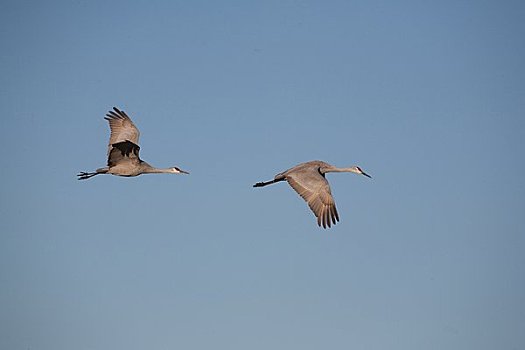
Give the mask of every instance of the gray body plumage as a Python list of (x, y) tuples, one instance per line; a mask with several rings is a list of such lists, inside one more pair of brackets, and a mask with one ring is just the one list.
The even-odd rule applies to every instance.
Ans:
[(253, 187), (261, 187), (281, 181), (287, 181), (290, 185), (307, 203), (310, 208), (317, 218), (318, 225), (327, 228), (339, 221), (339, 217), (331, 191), (330, 186), (324, 175), (329, 172), (351, 172), (369, 177), (371, 177), (362, 171), (359, 167), (355, 166), (347, 168), (338, 168), (325, 162), (316, 160), (299, 164), (283, 172), (276, 175), (273, 180), (256, 183)]

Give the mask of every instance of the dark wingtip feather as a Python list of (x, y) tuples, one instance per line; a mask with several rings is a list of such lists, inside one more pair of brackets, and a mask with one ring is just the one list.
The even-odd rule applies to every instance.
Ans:
[(121, 117), (119, 118), (125, 118), (130, 119), (128, 115), (122, 110), (120, 110), (116, 107), (113, 107), (114, 111), (118, 113), (117, 114)]
[(108, 111), (105, 118), (103, 118), (107, 120), (116, 119), (122, 119), (129, 118), (124, 112), (120, 110), (116, 107), (113, 107), (113, 110)]

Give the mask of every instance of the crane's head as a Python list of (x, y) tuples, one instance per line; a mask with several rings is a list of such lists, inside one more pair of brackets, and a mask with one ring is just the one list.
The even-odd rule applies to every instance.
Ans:
[(352, 168), (353, 168), (355, 173), (366, 176), (366, 177), (371, 178), (371, 176), (364, 172), (361, 168), (357, 166), (353, 166)]
[(179, 174), (189, 174), (189, 172), (183, 170), (177, 167), (173, 167), (169, 168), (172, 173)]

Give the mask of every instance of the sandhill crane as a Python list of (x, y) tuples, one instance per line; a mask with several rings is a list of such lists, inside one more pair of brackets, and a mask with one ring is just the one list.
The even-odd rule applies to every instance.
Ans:
[(77, 175), (79, 180), (85, 180), (99, 174), (109, 174), (128, 177), (138, 176), (142, 174), (155, 173), (188, 174), (188, 172), (184, 171), (177, 167), (172, 167), (163, 169), (159, 169), (152, 166), (139, 158), (139, 152), (140, 148), (138, 144), (140, 134), (138, 130), (126, 113), (114, 107), (113, 111), (109, 111), (104, 119), (108, 120), (111, 132), (108, 148), (108, 154), (107, 167), (96, 169), (96, 172), (81, 172)]
[(339, 168), (322, 161), (310, 161), (299, 164), (283, 172), (276, 175), (274, 179), (266, 182), (258, 182), (252, 187), (261, 187), (286, 180), (290, 185), (307, 203), (317, 218), (317, 223), (324, 228), (329, 227), (339, 221), (338, 213), (331, 192), (329, 184), (324, 175), (329, 172), (350, 172), (362, 175), (372, 178), (357, 166), (345, 168)]

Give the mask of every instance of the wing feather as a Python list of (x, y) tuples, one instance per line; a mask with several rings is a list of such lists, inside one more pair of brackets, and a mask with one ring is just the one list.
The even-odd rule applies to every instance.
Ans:
[(129, 167), (139, 164), (141, 161), (139, 157), (139, 153), (140, 147), (137, 145), (129, 141), (125, 141), (110, 145), (110, 152), (109, 152), (107, 165), (110, 167), (116, 166), (117, 164), (120, 165), (128, 164)]
[(140, 133), (137, 127), (133, 123), (129, 117), (125, 112), (118, 109), (114, 106), (113, 111), (109, 111), (104, 119), (108, 120), (111, 132), (109, 141), (108, 150), (108, 157), (113, 149), (113, 145), (121, 142), (128, 141), (136, 145), (140, 144), (139, 143), (139, 139)]
[(333, 199), (328, 181), (319, 173), (297, 173), (291, 172), (286, 175), (286, 180), (295, 191), (306, 201), (310, 208), (317, 218), (318, 225), (324, 228), (329, 227), (333, 224), (335, 225), (339, 218), (336, 208), (335, 203)]

